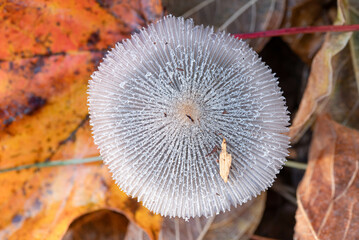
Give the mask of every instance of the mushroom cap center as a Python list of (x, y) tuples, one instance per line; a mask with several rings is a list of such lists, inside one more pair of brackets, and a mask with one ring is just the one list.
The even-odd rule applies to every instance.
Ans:
[(200, 120), (201, 111), (197, 103), (196, 104), (193, 100), (187, 99), (188, 100), (184, 100), (180, 101), (176, 104), (175, 111), (176, 118), (182, 122), (183, 124), (188, 125), (198, 124)]

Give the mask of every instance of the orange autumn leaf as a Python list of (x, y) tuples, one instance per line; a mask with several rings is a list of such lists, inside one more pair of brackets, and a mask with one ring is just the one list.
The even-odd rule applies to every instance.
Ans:
[(36, 0), (29, 0), (25, 1), (11, 1), (0, 4), (0, 41), (1, 45), (0, 52), (0, 60), (12, 60), (17, 58), (30, 57), (38, 55), (48, 55), (68, 52), (71, 51), (79, 51), (105, 49), (109, 46), (113, 46), (115, 42), (129, 36), (134, 29), (137, 29), (158, 18), (162, 15), (161, 4), (159, 0), (137, 1), (121, 1), (120, 3), (110, 0), (99, 1), (93, 0), (66, 1), (58, 0), (52, 1)]
[[(161, 16), (160, 3), (155, 1), (133, 1), (121, 4), (109, 1), (100, 4), (96, 1), (55, 2), (35, 1), (15, 1), (5, 3), (0, 6), (0, 54), (1, 58), (0, 69), (0, 169), (40, 162), (81, 158), (98, 155), (97, 147), (93, 143), (88, 120), (86, 93), (88, 80), (103, 55), (103, 50), (126, 37), (137, 28)], [(80, 215), (100, 209), (107, 208), (120, 212), (143, 229), (152, 238), (156, 238), (160, 229), (161, 217), (152, 214), (139, 203), (119, 190), (112, 180), (108, 169), (99, 163), (82, 165), (32, 169), (0, 173), (1, 194), (0, 199), (0, 239), (61, 239), (71, 222)]]
[(331, 120), (326, 116), (321, 116), (316, 122), (314, 133), (314, 138), (311, 144), (308, 167), (304, 177), (297, 191), (298, 209), (296, 214), (295, 239), (336, 239), (340, 240), (349, 239), (355, 239), (358, 237), (359, 221), (359, 162), (358, 158), (359, 154), (359, 132), (355, 130), (345, 127)]

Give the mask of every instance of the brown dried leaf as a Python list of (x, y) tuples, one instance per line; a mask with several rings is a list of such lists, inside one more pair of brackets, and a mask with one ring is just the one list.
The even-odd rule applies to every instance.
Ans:
[[(354, 24), (359, 23), (359, 2), (356, 0), (339, 0), (338, 4), (342, 9), (342, 11), (345, 16), (347, 24)], [(359, 33), (357, 30), (355, 33), (354, 31), (350, 42), (351, 58), (352, 58), (354, 70), (356, 78), (358, 88), (359, 90)]]
[[(242, 33), (262, 31), (274, 29), (278, 29), (283, 19), (285, 8), (285, 0), (279, 0), (262, 1), (254, 0), (223, 0), (219, 1), (211, 0), (186, 0), (182, 1), (170, 0), (162, 0), (163, 4), (168, 12), (177, 16), (181, 16), (193, 18), (196, 24), (201, 24), (213, 26), (218, 29), (227, 31), (231, 33)], [(247, 40), (250, 45), (257, 51), (261, 50), (269, 40), (269, 38), (259, 38), (255, 39)]]
[[(359, 68), (357, 59), (355, 54), (350, 55), (349, 41), (353, 33), (328, 33), (325, 41), (321, 49), (315, 57), (312, 63), (312, 70), (309, 77), (307, 86), (298, 110), (289, 133), (293, 143), (299, 140), (306, 130), (312, 123), (316, 115), (325, 110), (330, 113), (331, 117), (342, 124), (357, 128), (359, 127), (357, 119), (359, 115), (358, 109), (359, 105), (358, 86), (355, 71)], [(354, 9), (353, 5), (345, 5), (343, 1), (339, 1), (338, 17), (337, 24), (347, 24), (348, 22), (344, 14), (347, 8)], [(354, 39), (354, 44), (350, 46), (356, 53), (358, 44)], [(355, 11), (359, 11), (359, 8), (355, 9)]]
[[(332, 19), (335, 13), (335, 6), (332, 1), (328, 0), (287, 0), (287, 9), (285, 19), (283, 23), (283, 27), (300, 27), (311, 26), (332, 25)], [(324, 36), (321, 32), (316, 34), (302, 34), (283, 36), (282, 38), (301, 59), (305, 62), (310, 64), (314, 56), (318, 51), (322, 44), (324, 40)]]
[(351, 58), (349, 45), (346, 46), (338, 55), (333, 58), (332, 62), (335, 67), (333, 74), (335, 77), (334, 82), (333, 91), (330, 97), (328, 105), (326, 109), (334, 120), (344, 125), (358, 129), (359, 127), (359, 121), (358, 123), (359, 113), (358, 109), (359, 105), (359, 98), (357, 84)]
[(344, 49), (350, 39), (351, 33), (327, 33), (326, 39), (321, 49), (315, 57), (312, 64), (312, 68), (304, 94), (298, 110), (291, 126), (289, 134), (292, 142), (296, 142), (313, 122), (315, 115), (322, 111), (328, 102), (328, 99), (333, 90), (333, 85), (335, 82), (335, 77), (333, 69), (337, 67), (331, 62), (334, 56)]
[(166, 240), (173, 239), (185, 239), (189, 240), (200, 239), (212, 240), (219, 239), (249, 239), (256, 229), (262, 217), (264, 211), (266, 198), (266, 193), (262, 193), (260, 196), (236, 208), (232, 208), (230, 211), (208, 218), (204, 217), (198, 218), (193, 218), (186, 222), (185, 220), (177, 218), (164, 218), (160, 235), (160, 239)]
[[(359, 123), (357, 120), (359, 117), (359, 96), (358, 92), (359, 88), (359, 32), (353, 32), (353, 33), (348, 46), (341, 52), (339, 57), (336, 58), (337, 64), (341, 68), (336, 70), (335, 76), (337, 76), (337, 80), (335, 90), (332, 98), (332, 102), (329, 107), (332, 116), (336, 121), (348, 126), (359, 129)], [(339, 0), (338, 3), (340, 10), (345, 17), (347, 24), (352, 24), (359, 23), (359, 2), (355, 0)]]
[(323, 116), (318, 118), (315, 129), (310, 151), (308, 167), (304, 177), (297, 191), (298, 209), (296, 214), (295, 239), (357, 239), (359, 226), (359, 132), (345, 127), (333, 121), (327, 116)]

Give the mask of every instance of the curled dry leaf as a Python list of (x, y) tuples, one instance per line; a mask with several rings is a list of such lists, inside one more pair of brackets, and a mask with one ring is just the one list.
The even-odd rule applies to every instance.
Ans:
[(316, 115), (325, 107), (328, 102), (328, 99), (333, 90), (334, 78), (332, 61), (333, 57), (341, 51), (347, 44), (352, 33), (327, 33), (326, 39), (322, 47), (312, 62), (312, 68), (305, 91), (298, 110), (293, 121), (289, 134), (291, 138), (292, 143), (297, 142), (307, 129), (312, 123)]
[(209, 218), (201, 217), (192, 218), (188, 221), (178, 218), (164, 218), (160, 235), (160, 239), (166, 240), (177, 239), (186, 239), (190, 240), (201, 239), (211, 240), (220, 239), (239, 239), (244, 240), (250, 238), (256, 229), (262, 217), (264, 211), (266, 198), (266, 194), (265, 192), (256, 198), (236, 208), (232, 208), (232, 210)]
[[(297, 142), (311, 124), (317, 115), (325, 109), (335, 120), (349, 126), (358, 128), (357, 117), (359, 117), (358, 82), (355, 74), (358, 68), (358, 63), (357, 54), (359, 43), (356, 38), (352, 39), (352, 33), (327, 33), (325, 41), (321, 49), (315, 57), (312, 63), (311, 71), (306, 89), (290, 130), (289, 135), (292, 139), (292, 143)], [(337, 24), (344, 24), (353, 23), (354, 19), (349, 22), (349, 16), (345, 14), (349, 8), (355, 12), (359, 12), (359, 7), (354, 5), (344, 4), (344, 1), (339, 1), (338, 16)], [(352, 43), (348, 45), (350, 38)]]
[[(278, 29), (283, 19), (285, 8), (285, 1), (281, 0), (260, 1), (256, 0), (223, 0), (219, 1), (211, 0), (183, 0), (179, 1), (175, 0), (162, 0), (163, 4), (169, 13), (180, 16), (193, 18), (196, 24), (211, 25), (218, 29), (233, 33), (245, 33)], [(261, 50), (269, 40), (269, 38), (247, 39), (250, 46), (254, 48), (257, 52)]]
[(349, 45), (347, 47), (340, 52), (333, 60), (332, 62), (335, 67), (334, 72), (334, 82), (333, 91), (329, 98), (328, 103), (325, 111), (330, 113), (331, 117), (336, 121), (344, 125), (354, 128), (359, 129), (359, 124), (358, 120), (359, 116), (359, 97), (356, 79), (355, 79)]
[(297, 191), (298, 209), (296, 214), (295, 239), (336, 239), (340, 240), (351, 239), (357, 239), (359, 226), (359, 132), (345, 127), (331, 120), (326, 116), (321, 116), (316, 122), (314, 133), (314, 137), (311, 144), (308, 167), (304, 177)]
[[(335, 17), (335, 7), (334, 1), (326, 0), (287, 0), (287, 9), (285, 18), (283, 23), (283, 27), (301, 27), (314, 26), (331, 25), (332, 23), (333, 16)], [(316, 34), (302, 34), (283, 36), (282, 38), (299, 57), (306, 63), (310, 64), (314, 56), (320, 48), (324, 40), (324, 36), (321, 32)]]
[(312, 68), (305, 91), (298, 110), (296, 114), (289, 132), (292, 143), (297, 142), (307, 129), (312, 123), (317, 113), (321, 111), (327, 105), (329, 96), (332, 92), (334, 83), (333, 74), (332, 58), (346, 46), (351, 35), (350, 33), (344, 33), (336, 34), (328, 33), (325, 41), (321, 49), (315, 57), (312, 64)]
[[(355, 0), (339, 0), (338, 2), (339, 7), (341, 8), (346, 20), (347, 25), (348, 24), (355, 24), (359, 23), (359, 2)], [(353, 64), (354, 71), (358, 88), (359, 90), (359, 32), (357, 31), (352, 33), (354, 34), (353, 35), (350, 41), (350, 45), (351, 57)]]
[[(359, 96), (358, 92), (359, 88), (359, 32), (354, 32), (347, 47), (342, 51), (338, 55), (333, 61), (333, 65), (337, 66), (334, 70), (334, 75), (336, 80), (335, 89), (332, 95), (328, 109), (333, 119), (347, 126), (359, 129)], [(347, 24), (352, 24), (359, 23), (359, 2), (354, 0), (340, 0), (338, 3), (340, 10), (345, 17)]]
[[(145, 21), (156, 15), (161, 15), (161, 11), (150, 12), (161, 8), (152, 2), (140, 3), (135, 1), (121, 5), (107, 0), (104, 6), (95, 1), (85, 2), (81, 1), (71, 2), (62, 1), (51, 2), (39, 1), (12, 1), (1, 4), (0, 21), (0, 42), (5, 44), (0, 49), (1, 62), (0, 67), (0, 169), (38, 162), (77, 158), (98, 155), (98, 151), (93, 142), (89, 126), (86, 102), (87, 81), (102, 55), (99, 50), (119, 40), (134, 30), (133, 26), (143, 25)], [(152, 214), (137, 201), (129, 198), (114, 185), (107, 169), (100, 164), (94, 164), (33, 169), (0, 173), (1, 194), (0, 199), (0, 239), (60, 239), (73, 219), (83, 214), (103, 208), (109, 208), (122, 212), (128, 219), (141, 227), (150, 237), (155, 238), (159, 231), (161, 218)], [(140, 19), (137, 12), (143, 12)]]

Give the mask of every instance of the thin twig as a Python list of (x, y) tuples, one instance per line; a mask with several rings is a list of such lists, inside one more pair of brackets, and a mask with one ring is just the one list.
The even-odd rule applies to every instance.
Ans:
[(248, 33), (238, 34), (234, 34), (234, 37), (242, 39), (246, 39), (259, 38), (266, 37), (283, 36), (285, 35), (304, 34), (322, 32), (340, 32), (359, 31), (359, 24), (355, 24), (351, 25), (345, 25), (337, 26), (333, 25), (325, 26), (317, 26), (301, 27), (285, 28), (281, 29), (264, 31), (260, 32)]
[(306, 163), (302, 163), (293, 161), (287, 160), (284, 166), (298, 169), (305, 170), (306, 170), (307, 166), (307, 164)]
[(45, 162), (30, 164), (26, 165), (22, 165), (15, 167), (0, 169), (0, 173), (10, 172), (11, 171), (15, 171), (32, 168), (41, 168), (58, 166), (62, 166), (80, 164), (89, 163), (93, 162), (102, 161), (101, 157), (100, 156), (96, 156), (96, 157), (87, 158), (79, 159), (64, 160), (54, 161)]

